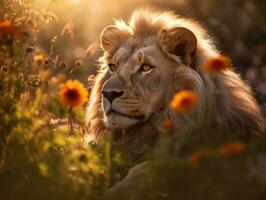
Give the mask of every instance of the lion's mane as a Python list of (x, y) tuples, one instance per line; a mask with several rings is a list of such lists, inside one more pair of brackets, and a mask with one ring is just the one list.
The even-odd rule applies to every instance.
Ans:
[[(194, 122), (206, 124), (216, 122), (223, 130), (234, 130), (240, 132), (259, 134), (264, 132), (264, 121), (262, 117), (258, 106), (252, 94), (250, 87), (241, 80), (240, 76), (231, 69), (223, 71), (213, 79), (207, 74), (201, 71), (201, 67), (205, 60), (219, 54), (213, 42), (208, 35), (203, 27), (196, 22), (186, 18), (182, 18), (170, 12), (155, 12), (148, 10), (138, 10), (132, 16), (128, 24), (123, 21), (116, 21), (115, 26), (121, 30), (121, 41), (124, 33), (125, 38), (129, 35), (137, 36), (143, 38), (154, 35), (163, 28), (182, 27), (189, 29), (194, 33), (197, 39), (197, 50), (193, 70), (189, 68), (181, 70), (178, 74), (179, 85), (173, 86), (174, 91), (183, 83), (190, 83), (190, 87), (197, 91), (200, 97), (200, 102), (195, 110), (195, 114), (189, 116), (183, 115), (179, 116), (167, 109), (169, 119), (185, 126)], [(102, 99), (101, 88), (106, 79), (105, 71), (101, 65), (96, 77), (94, 86), (92, 89), (86, 113), (86, 122), (88, 129), (87, 137), (91, 140), (97, 140), (100, 136), (106, 132), (103, 120)], [(111, 52), (105, 52), (101, 60), (113, 53)]]

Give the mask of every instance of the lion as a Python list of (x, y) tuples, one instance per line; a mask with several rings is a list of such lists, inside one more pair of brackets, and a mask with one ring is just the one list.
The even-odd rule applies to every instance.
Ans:
[[(194, 124), (215, 124), (223, 130), (231, 130), (255, 135), (259, 135), (264, 132), (264, 122), (258, 106), (250, 88), (232, 68), (222, 71), (213, 78), (201, 68), (203, 63), (210, 58), (219, 56), (220, 54), (206, 30), (196, 21), (178, 16), (171, 12), (156, 12), (146, 9), (141, 9), (134, 12), (128, 24), (122, 20), (115, 20), (115, 25), (108, 26), (101, 32), (100, 43), (104, 53), (100, 59), (100, 65), (90, 97), (86, 112), (86, 122), (88, 129), (87, 139), (97, 141), (107, 132), (111, 130), (117, 140), (121, 138), (128, 141), (129, 146), (140, 145), (156, 139), (160, 123), (166, 120), (171, 120), (174, 124), (176, 130)], [(186, 88), (195, 91), (199, 97), (198, 103), (191, 111), (183, 113), (174, 112), (169, 106), (170, 101), (175, 93)]]
[[(206, 126), (214, 124), (222, 130), (230, 132), (238, 132), (258, 137), (264, 133), (265, 127), (262, 115), (250, 88), (231, 67), (214, 75), (204, 72), (202, 67), (206, 60), (221, 55), (214, 43), (204, 28), (196, 21), (178, 16), (171, 12), (155, 12), (148, 9), (141, 9), (134, 12), (128, 23), (121, 20), (116, 20), (114, 25), (107, 26), (102, 32), (100, 39), (100, 44), (103, 50), (103, 55), (100, 59), (100, 65), (90, 97), (86, 112), (86, 124), (88, 128), (87, 141), (98, 142), (103, 135), (111, 133), (115, 141), (123, 140), (126, 147), (130, 149), (135, 149), (147, 144), (154, 144), (160, 131), (162, 122), (169, 119), (173, 122), (176, 135), (183, 128), (199, 124)], [(198, 96), (198, 102), (189, 112), (175, 112), (169, 106), (174, 94), (184, 89), (194, 91)], [(106, 193), (107, 199), (112, 194), (125, 194), (125, 199), (134, 187), (134, 182), (148, 163), (144, 162), (132, 168), (125, 179), (118, 183)]]

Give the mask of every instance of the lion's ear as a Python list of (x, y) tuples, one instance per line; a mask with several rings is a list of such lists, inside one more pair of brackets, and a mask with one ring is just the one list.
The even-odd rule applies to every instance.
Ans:
[(197, 44), (197, 40), (193, 32), (189, 30), (186, 28), (181, 27), (177, 27), (169, 30), (162, 29), (157, 35), (157, 39), (163, 50), (167, 52), (168, 53), (175, 55), (182, 59), (184, 63), (190, 65), (193, 61), (196, 51)]
[(110, 50), (111, 48), (115, 48), (119, 46), (123, 40), (124, 41), (128, 36), (129, 35), (125, 32), (121, 30), (117, 27), (113, 25), (112, 25), (105, 27), (101, 34), (100, 41), (101, 47), (106, 51)]

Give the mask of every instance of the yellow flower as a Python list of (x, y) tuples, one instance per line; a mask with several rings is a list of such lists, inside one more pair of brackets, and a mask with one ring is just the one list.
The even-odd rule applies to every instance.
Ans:
[(68, 80), (67, 82), (62, 85), (60, 90), (59, 93), (60, 100), (67, 106), (74, 107), (76, 107), (84, 105), (84, 103), (86, 103), (88, 99), (88, 92), (82, 83), (81, 83), (77, 80)]
[(219, 72), (226, 69), (231, 67), (232, 65), (230, 59), (228, 57), (220, 55), (220, 56), (208, 59), (203, 65), (203, 70), (207, 72)]
[(182, 112), (184, 112), (190, 109), (197, 103), (198, 99), (198, 97), (195, 92), (187, 90), (186, 90), (176, 93), (170, 104), (171, 108), (175, 111)]
[(45, 56), (42, 54), (37, 54), (33, 56), (33, 60), (36, 64), (37, 66), (41, 66), (44, 60)]
[(218, 155), (223, 156), (228, 156), (238, 154), (240, 153), (245, 149), (246, 145), (244, 142), (240, 141), (235, 141), (235, 142), (219, 147), (217, 151)]
[(52, 85), (57, 85), (58, 83), (58, 78), (54, 76), (52, 78), (51, 76), (50, 83)]
[(12, 25), (11, 21), (7, 20), (0, 22), (0, 36), (4, 36), (9, 35), (13, 36), (17, 34), (17, 28)]

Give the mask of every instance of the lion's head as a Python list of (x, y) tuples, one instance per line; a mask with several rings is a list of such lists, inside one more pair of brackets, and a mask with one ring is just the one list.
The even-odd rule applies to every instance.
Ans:
[[(104, 54), (100, 60), (101, 64), (91, 95), (87, 109), (86, 120), (89, 127), (89, 135), (97, 138), (107, 129), (126, 130), (139, 130), (139, 127), (156, 126), (154, 124), (166, 119), (170, 119), (175, 122), (177, 128), (193, 123), (216, 123), (225, 129), (233, 128), (257, 133), (263, 130), (263, 124), (257, 104), (252, 96), (249, 88), (239, 77), (236, 73), (229, 69), (222, 72), (214, 80), (207, 74), (202, 71), (201, 66), (204, 61), (219, 54), (209, 37), (201, 26), (194, 21), (176, 16), (169, 12), (157, 13), (146, 10), (139, 10), (134, 13), (128, 24), (122, 21), (116, 21), (115, 25), (108, 26), (103, 30), (100, 41)], [(199, 102), (191, 112), (182, 114), (173, 112), (169, 107), (169, 103), (175, 93), (183, 89), (195, 90), (199, 97)], [(220, 90), (219, 96), (215, 91)]]

